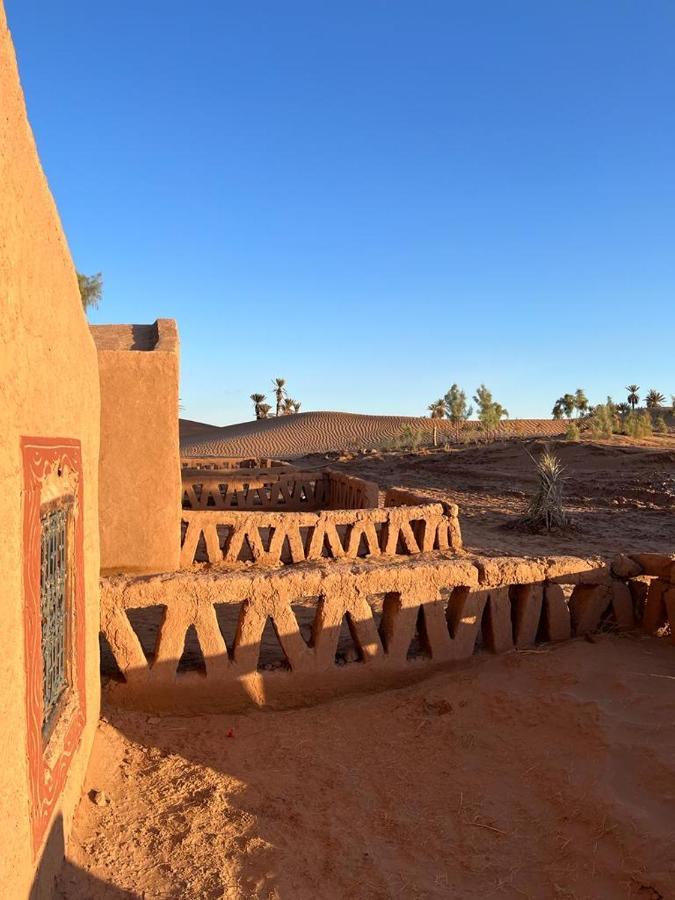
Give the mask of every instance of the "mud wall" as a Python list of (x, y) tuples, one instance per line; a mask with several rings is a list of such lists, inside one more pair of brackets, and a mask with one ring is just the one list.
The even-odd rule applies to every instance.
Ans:
[[(529, 647), (542, 640), (557, 641), (590, 633), (604, 623), (614, 628), (633, 628), (637, 619), (662, 602), (654, 619), (660, 621), (666, 608), (675, 624), (675, 583), (642, 563), (630, 578), (620, 577), (602, 559), (565, 557), (539, 558), (461, 558), (294, 567), (273, 573), (205, 571), (176, 574), (168, 578), (109, 579), (102, 587), (102, 630), (124, 680), (109, 681), (105, 689), (112, 702), (150, 710), (184, 712), (232, 710), (249, 705), (276, 707), (302, 704), (354, 690), (382, 687), (429, 674), (434, 668), (463, 661), (479, 650), (497, 653)], [(261, 665), (261, 650), (270, 619), (284, 660), (275, 671)], [(165, 609), (150, 642), (132, 627), (127, 611), (149, 614)], [(194, 633), (193, 647), (200, 651), (201, 671), (180, 671), (190, 632)], [(351, 636), (354, 653), (338, 655), (345, 623)], [(639, 602), (641, 578), (646, 582), (653, 601)], [(668, 584), (665, 592), (651, 584)]]
[(251, 469), (249, 468), (264, 469), (280, 467), (293, 468), (290, 463), (276, 459), (256, 457), (218, 457), (214, 456), (202, 457), (181, 456), (181, 467), (191, 469), (222, 470)]
[[(99, 710), (100, 696), (98, 637), (99, 607), (98, 468), (99, 424), (99, 386), (96, 353), (82, 309), (76, 274), (54, 202), (41, 167), (28, 120), (3, 6), (0, 0), (0, 319), (0, 494), (2, 498), (0, 558), (3, 649), (0, 659), (0, 820), (4, 823), (0, 861), (0, 894), (13, 898), (49, 896), (79, 798)], [(43, 710), (40, 617), (40, 515), (44, 502), (57, 503), (70, 497), (72, 513), (69, 526), (69, 590), (78, 615), (72, 634), (75, 655), (69, 699), (45, 748), (41, 731)]]
[(179, 566), (181, 486), (178, 421), (179, 362), (177, 329), (174, 321), (161, 319), (152, 326), (93, 326), (92, 331), (98, 350), (101, 391), (100, 497), (101, 572), (157, 572), (174, 570)]
[(275, 566), (321, 559), (356, 559), (362, 557), (404, 557), (435, 551), (459, 551), (462, 545), (457, 506), (429, 503), (416, 506), (295, 512), (216, 510), (182, 510), (182, 535), (181, 568), (190, 568), (196, 561), (233, 567), (254, 563)]

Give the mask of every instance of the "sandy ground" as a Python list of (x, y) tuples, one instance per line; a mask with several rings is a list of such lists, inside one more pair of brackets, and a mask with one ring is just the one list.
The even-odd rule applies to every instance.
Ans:
[[(310, 453), (323, 453), (338, 450), (369, 449), (400, 437), (404, 426), (421, 431), (424, 442), (431, 442), (434, 423), (437, 428), (439, 441), (450, 438), (453, 427), (449, 421), (397, 416), (381, 416), (328, 412), (308, 412), (294, 415), (236, 424), (217, 429), (185, 420), (181, 425), (181, 448), (186, 455), (260, 456), (290, 458)], [(502, 433), (526, 436), (551, 436), (564, 434), (567, 423), (550, 420), (505, 420), (500, 427)]]
[(462, 667), (401, 690), (353, 697), (312, 708), (276, 713), (160, 719), (137, 713), (107, 711), (97, 736), (85, 791), (105, 791), (107, 802), (98, 806), (86, 793), (79, 808), (58, 895), (63, 898), (308, 898), (593, 898), (670, 898), (675, 896), (675, 651), (665, 640), (603, 635), (594, 644), (583, 640), (497, 657), (479, 655)]

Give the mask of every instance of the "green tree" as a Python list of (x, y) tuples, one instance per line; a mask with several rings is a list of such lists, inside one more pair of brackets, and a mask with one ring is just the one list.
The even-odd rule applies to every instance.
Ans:
[(85, 312), (90, 308), (97, 308), (102, 298), (103, 284), (102, 275), (100, 272), (90, 276), (77, 272), (78, 285), (80, 293), (82, 305)]
[(265, 404), (266, 396), (260, 393), (254, 393), (249, 396), (254, 405), (254, 411), (256, 420), (264, 417), (261, 414), (261, 406)]
[(485, 433), (488, 440), (493, 438), (502, 418), (508, 417), (508, 411), (500, 404), (493, 400), (491, 392), (486, 388), (484, 384), (481, 384), (473, 398), (478, 408), (478, 418)]
[(665, 395), (664, 395), (655, 389), (650, 389), (645, 398), (646, 407), (650, 409), (654, 409), (662, 406), (665, 401)]
[(668, 434), (668, 428), (667, 424), (663, 415), (659, 415), (656, 419), (654, 426), (654, 431), (659, 434)]
[(459, 441), (463, 423), (473, 414), (473, 408), (467, 404), (467, 400), (465, 392), (459, 388), (458, 384), (454, 383), (444, 396), (445, 414), (448, 419), (452, 422), (455, 433), (455, 439)]
[(627, 401), (630, 406), (634, 411), (639, 401), (639, 397), (638, 392), (640, 388), (638, 385), (633, 384), (626, 387), (626, 389), (628, 392)]
[(440, 419), (444, 418), (446, 411), (445, 400), (442, 398), (439, 399), (430, 404), (427, 408), (430, 413), (430, 418), (435, 419)]
[(553, 418), (558, 420), (564, 417), (571, 419), (575, 409), (575, 395), (568, 393), (566, 393), (555, 402), (552, 412)]
[(273, 385), (276, 401), (276, 415), (279, 417), (286, 394), (286, 388), (285, 390), (286, 380), (283, 378), (275, 378), (272, 383)]
[(583, 389), (579, 388), (575, 391), (574, 400), (574, 405), (579, 415), (584, 415), (589, 409), (589, 402)]

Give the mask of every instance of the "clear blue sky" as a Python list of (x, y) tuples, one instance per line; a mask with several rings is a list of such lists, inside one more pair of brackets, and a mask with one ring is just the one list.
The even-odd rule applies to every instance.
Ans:
[(675, 394), (675, 4), (670, 0), (490, 0), (256, 0), (115, 0), (5, 0), (37, 143), (79, 270), (105, 273), (105, 298), (94, 322), (149, 322), (162, 315), (177, 318), (182, 338), (182, 397), (187, 417), (223, 424), (251, 418), (248, 395), (282, 374), (303, 408), (418, 415), (455, 380), (471, 392), (483, 380), (514, 416), (543, 416), (559, 394), (583, 385), (593, 401), (622, 396), (629, 381)]

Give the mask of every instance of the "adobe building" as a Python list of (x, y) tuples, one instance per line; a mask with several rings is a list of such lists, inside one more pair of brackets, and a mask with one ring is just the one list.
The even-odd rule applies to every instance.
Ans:
[(0, 657), (0, 821), (4, 824), (0, 857), (0, 892), (6, 898), (51, 897), (54, 876), (60, 867), (75, 808), (79, 801), (100, 706), (99, 651), (99, 597), (98, 466), (100, 397), (97, 353), (82, 308), (76, 274), (55, 204), (41, 167), (27, 116), (3, 4), (0, 0), (0, 347), (0, 495), (2, 499), (0, 557), (3, 648)]
[(181, 500), (182, 496), (178, 417), (179, 391), (179, 344), (176, 323), (170, 319), (160, 319), (151, 325), (108, 325), (90, 326), (98, 352), (101, 398), (101, 427), (99, 509), (101, 541), (101, 569), (103, 574), (163, 572), (178, 569), (180, 558)]

